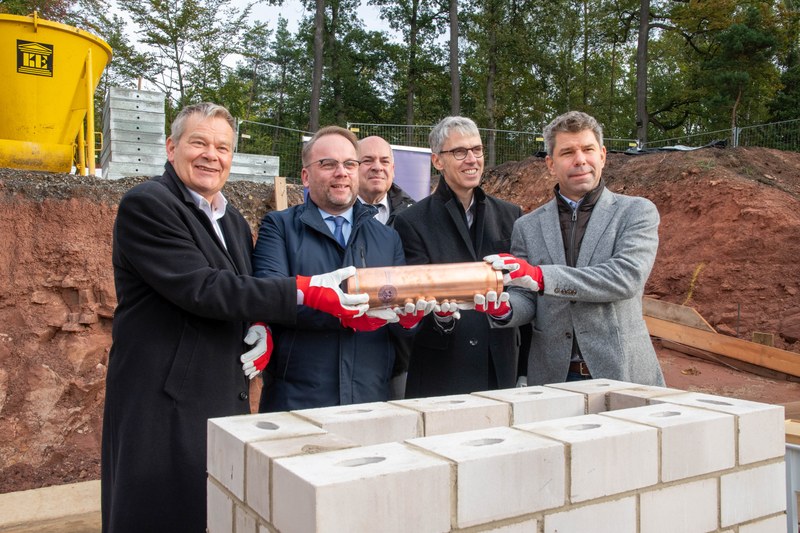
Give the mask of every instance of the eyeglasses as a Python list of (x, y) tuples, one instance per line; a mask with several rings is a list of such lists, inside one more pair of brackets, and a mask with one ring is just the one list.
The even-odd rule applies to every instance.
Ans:
[(482, 145), (478, 145), (470, 148), (465, 148), (461, 147), (448, 150), (444, 150), (439, 152), (438, 154), (451, 153), (454, 159), (459, 160), (463, 160), (467, 157), (467, 153), (471, 151), (475, 158), (480, 158), (484, 156), (483, 151), (484, 147)]
[(306, 168), (314, 164), (318, 164), (322, 170), (330, 172), (335, 171), (340, 164), (347, 171), (354, 171), (358, 168), (360, 163), (358, 160), (350, 159), (341, 162), (332, 158), (324, 158), (308, 164), (302, 168)]

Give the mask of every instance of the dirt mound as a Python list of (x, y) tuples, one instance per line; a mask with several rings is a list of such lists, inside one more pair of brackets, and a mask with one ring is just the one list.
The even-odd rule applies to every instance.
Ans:
[[(8, 237), (0, 252), (0, 428), (0, 493), (99, 478), (99, 448), (105, 373), (115, 299), (111, 261), (111, 235), (118, 198), (140, 179), (110, 181), (84, 177), (0, 169), (0, 232)], [(800, 353), (800, 308), (798, 304), (800, 243), (800, 154), (752, 149), (706, 149), (689, 152), (664, 152), (635, 156), (610, 153), (604, 176), (613, 191), (648, 197), (657, 205), (662, 218), (659, 253), (646, 289), (649, 294), (665, 300), (694, 306), (718, 331), (748, 339), (755, 331), (775, 333), (776, 346)], [(492, 170), (484, 181), (487, 192), (521, 205), (527, 212), (551, 198), (553, 185), (542, 159), (533, 158), (519, 163), (507, 163)], [(230, 182), (224, 193), (249, 221), (254, 231), (263, 214), (272, 207), (273, 187), (250, 182)], [(292, 190), (289, 203), (301, 201), (300, 191)]]

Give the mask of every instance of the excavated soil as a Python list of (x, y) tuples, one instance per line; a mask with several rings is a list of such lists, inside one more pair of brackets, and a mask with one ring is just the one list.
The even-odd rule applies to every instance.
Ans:
[[(110, 343), (111, 323), (116, 302), (111, 263), (111, 233), (119, 197), (141, 179), (109, 181), (87, 177), (0, 169), (0, 229), (6, 243), (0, 249), (0, 493), (99, 478), (99, 451), (105, 373)], [(660, 152), (644, 155), (609, 154), (605, 174), (608, 187), (614, 191), (651, 198), (661, 213), (660, 244), (655, 266), (646, 288), (648, 296), (694, 307), (718, 332), (749, 340), (754, 332), (772, 333), (777, 347), (800, 354), (800, 238), (800, 154), (755, 148), (709, 148), (687, 152)], [(655, 341), (668, 386), (772, 403), (800, 401), (800, 383), (785, 379), (772, 379), (688, 357), (664, 348)], [(489, 193), (519, 204), (527, 211), (550, 199), (554, 183), (540, 158), (494, 167), (484, 182)], [(273, 187), (251, 182), (230, 182), (224, 192), (250, 222), (255, 234), (262, 215), (272, 207)], [(290, 191), (290, 203), (301, 201), (300, 191)]]

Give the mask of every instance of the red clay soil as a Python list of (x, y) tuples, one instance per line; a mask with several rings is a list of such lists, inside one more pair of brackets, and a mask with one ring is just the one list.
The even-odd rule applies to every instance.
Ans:
[[(83, 177), (0, 169), (0, 229), (6, 241), (0, 252), (0, 493), (99, 478), (99, 449), (105, 374), (115, 299), (111, 263), (111, 232), (119, 198), (137, 179), (106, 181)], [(610, 190), (648, 197), (657, 204), (661, 217), (659, 254), (646, 288), (648, 296), (694, 307), (718, 332), (749, 340), (754, 332), (773, 333), (777, 347), (800, 354), (800, 239), (800, 154), (763, 149), (706, 149), (689, 152), (661, 152), (645, 155), (610, 154), (604, 174)], [(665, 350), (656, 338), (655, 343), (668, 386), (772, 403), (800, 401), (800, 383), (781, 379), (769, 379)], [(553, 184), (541, 159), (534, 158), (497, 167), (486, 176), (485, 187), (489, 193), (521, 205), (527, 212), (551, 198)], [(224, 192), (248, 219), (254, 229), (271, 205), (272, 187), (249, 182), (230, 182)], [(289, 201), (299, 202), (299, 192), (293, 191)]]

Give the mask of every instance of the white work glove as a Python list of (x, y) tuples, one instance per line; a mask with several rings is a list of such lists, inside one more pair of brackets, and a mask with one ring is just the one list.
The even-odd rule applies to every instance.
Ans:
[(250, 326), (244, 341), (247, 344), (253, 346), (253, 348), (240, 356), (240, 361), (243, 363), (242, 368), (246, 376), (251, 380), (260, 374), (267, 365), (270, 359), (273, 348), (273, 342), (271, 330), (267, 325), (261, 322), (257, 322)]
[(297, 289), (299, 292), (298, 303), (330, 314), (340, 318), (345, 317), (361, 317), (369, 308), (369, 297), (367, 293), (351, 294), (344, 293), (339, 286), (342, 282), (356, 273), (356, 269), (353, 265), (324, 274), (312, 276), (296, 276)]
[(416, 326), (424, 317), (432, 312), (437, 305), (436, 300), (427, 300), (420, 298), (416, 303), (412, 302), (408, 302), (402, 307), (396, 307), (392, 310), (398, 316), (400, 325), (406, 329), (410, 329)]
[(400, 320), (397, 314), (392, 309), (371, 309), (361, 316), (349, 317), (341, 317), (340, 321), (343, 327), (350, 328), (354, 330), (363, 332), (376, 330), (384, 326), (389, 323), (395, 323)]
[(474, 297), (474, 310), (488, 315), (493, 318), (501, 320), (508, 318), (511, 312), (511, 308), (509, 302), (510, 295), (506, 292), (502, 292), (498, 295), (496, 291), (488, 291), (485, 295), (477, 294)]
[(495, 271), (503, 271), (504, 286), (516, 286), (525, 288), (534, 292), (538, 292), (544, 290), (544, 283), (542, 269), (538, 266), (533, 266), (523, 260), (506, 253), (491, 255), (484, 257), (484, 261), (490, 264)]

